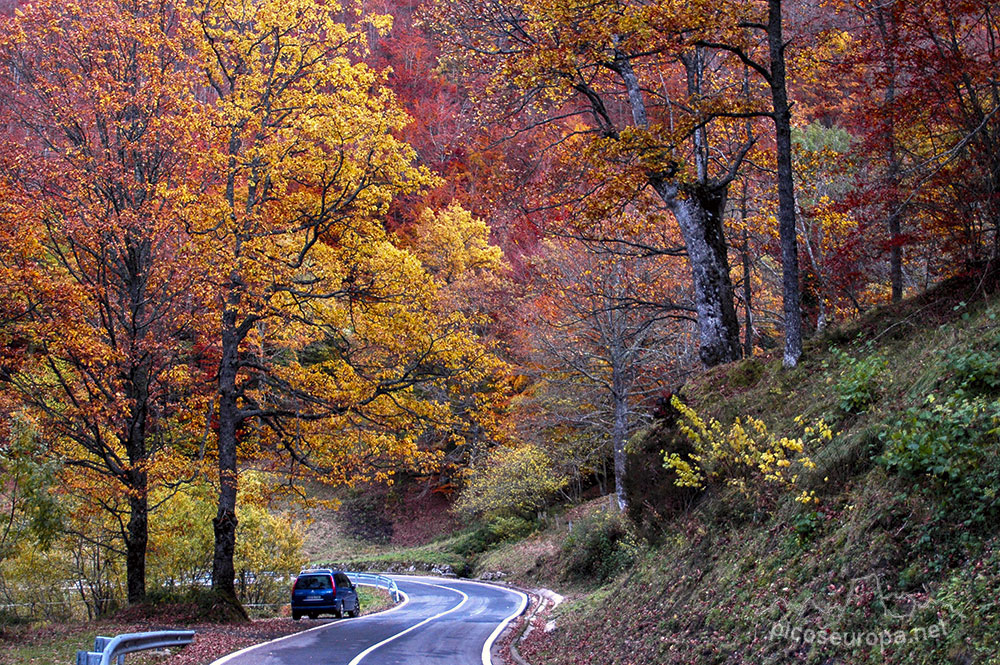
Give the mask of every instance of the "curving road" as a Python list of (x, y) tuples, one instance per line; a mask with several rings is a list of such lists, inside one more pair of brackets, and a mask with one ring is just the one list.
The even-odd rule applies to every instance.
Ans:
[(405, 598), (403, 603), (389, 611), (353, 619), (332, 620), (310, 630), (244, 650), (215, 661), (213, 665), (490, 665), (489, 648), (508, 622), (523, 611), (528, 599), (520, 592), (472, 582), (433, 578), (393, 576)]

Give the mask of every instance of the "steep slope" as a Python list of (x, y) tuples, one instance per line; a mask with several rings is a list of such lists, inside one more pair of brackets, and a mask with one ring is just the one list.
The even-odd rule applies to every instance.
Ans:
[[(832, 429), (833, 437), (806, 436), (804, 453), (817, 465), (792, 484), (775, 483), (736, 461), (721, 459), (705, 467), (719, 472), (701, 492), (675, 487), (676, 476), (662, 468), (664, 450), (686, 458), (697, 446), (679, 430), (676, 412), (631, 444), (632, 514), (654, 542), (624, 575), (558, 611), (555, 631), (533, 631), (520, 648), (531, 665), (575, 663), (634, 665), (677, 663), (901, 663), (1000, 664), (1000, 535), (1000, 440), (1000, 304), (986, 294), (986, 283), (954, 281), (898, 306), (871, 313), (854, 324), (813, 341), (801, 366), (789, 372), (778, 361), (748, 360), (712, 371), (679, 390), (680, 397), (704, 419), (717, 418), (724, 436), (735, 419), (759, 418), (773, 437), (802, 438), (804, 426), (821, 420)], [(742, 491), (729, 480), (743, 480)]]

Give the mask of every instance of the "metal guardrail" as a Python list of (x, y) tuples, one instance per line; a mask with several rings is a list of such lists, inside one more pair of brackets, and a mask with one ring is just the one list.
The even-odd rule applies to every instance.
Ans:
[[(100, 636), (96, 637), (93, 651), (77, 651), (76, 665), (124, 665), (124, 658), (126, 654), (139, 651), (189, 645), (193, 640), (196, 631), (165, 631), (121, 634), (113, 638)], [(346, 572), (347, 577), (357, 584), (387, 589), (394, 602), (399, 602), (401, 594), (395, 581), (387, 576), (372, 573)]]
[(398, 587), (395, 581), (390, 578), (383, 575), (369, 573), (349, 572), (345, 572), (349, 579), (356, 584), (358, 584), (380, 588), (385, 588), (391, 595), (394, 602), (399, 602), (400, 594)]
[(192, 629), (187, 631), (165, 631), (121, 634), (113, 638), (96, 636), (94, 651), (77, 651), (76, 665), (110, 665), (115, 662), (119, 665), (123, 665), (125, 654), (139, 651), (180, 646), (192, 643), (195, 633)]

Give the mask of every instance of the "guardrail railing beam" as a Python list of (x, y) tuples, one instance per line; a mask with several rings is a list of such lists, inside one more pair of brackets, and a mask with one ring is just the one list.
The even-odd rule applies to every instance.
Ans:
[(95, 638), (95, 644), (94, 651), (78, 651), (76, 658), (77, 665), (111, 665), (114, 661), (119, 665), (124, 665), (124, 656), (128, 653), (152, 649), (185, 646), (193, 641), (195, 630), (187, 631), (163, 631), (122, 634), (112, 638), (100, 636)]
[(399, 602), (400, 593), (397, 585), (395, 581), (383, 575), (368, 573), (346, 572), (345, 574), (356, 583), (379, 588), (385, 588), (390, 594), (394, 602)]

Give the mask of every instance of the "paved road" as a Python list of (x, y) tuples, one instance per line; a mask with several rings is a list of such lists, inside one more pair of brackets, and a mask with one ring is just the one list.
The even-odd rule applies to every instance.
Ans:
[(407, 600), (391, 611), (353, 619), (332, 620), (319, 627), (220, 659), (212, 665), (489, 665), (488, 648), (507, 622), (522, 610), (526, 601), (524, 594), (493, 586), (446, 579), (393, 576)]

